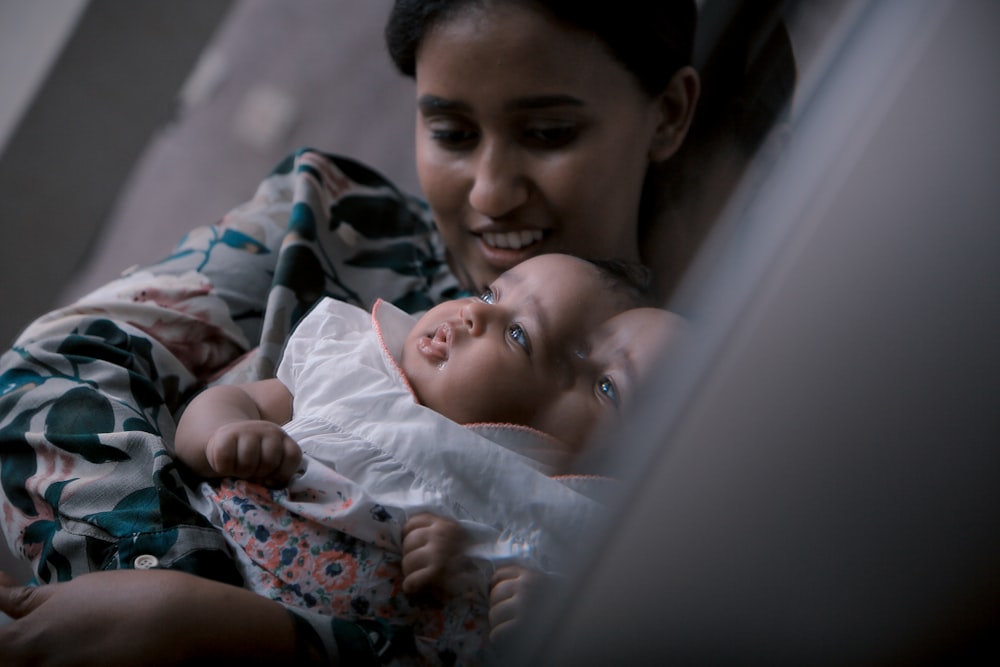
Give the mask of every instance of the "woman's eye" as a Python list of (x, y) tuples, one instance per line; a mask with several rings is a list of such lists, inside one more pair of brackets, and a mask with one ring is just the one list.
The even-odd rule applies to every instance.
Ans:
[(449, 150), (460, 150), (472, 146), (478, 138), (478, 134), (476, 131), (455, 123), (433, 123), (429, 126), (431, 140), (443, 147)]
[(548, 126), (544, 127), (529, 128), (525, 132), (525, 136), (529, 143), (535, 146), (546, 148), (558, 148), (566, 145), (572, 142), (578, 136), (578, 129), (574, 126)]
[(598, 379), (596, 387), (599, 394), (611, 401), (617, 407), (619, 404), (620, 400), (617, 389), (612, 379), (606, 375)]
[(527, 334), (521, 325), (517, 324), (513, 324), (508, 327), (508, 335), (514, 342), (530, 353), (530, 343)]
[(481, 294), (480, 299), (487, 304), (495, 304), (495, 296), (492, 288), (488, 288)]

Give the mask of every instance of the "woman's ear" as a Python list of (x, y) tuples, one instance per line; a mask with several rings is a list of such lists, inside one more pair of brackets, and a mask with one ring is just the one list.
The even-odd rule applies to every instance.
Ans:
[(672, 156), (683, 143), (692, 121), (700, 92), (700, 81), (697, 71), (692, 67), (686, 66), (679, 69), (673, 76), (667, 87), (657, 98), (660, 110), (660, 119), (650, 147), (649, 159), (654, 162), (661, 162)]

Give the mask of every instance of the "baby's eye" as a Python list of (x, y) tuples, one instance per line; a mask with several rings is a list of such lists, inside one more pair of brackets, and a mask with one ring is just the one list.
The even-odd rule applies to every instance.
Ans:
[(495, 296), (492, 288), (486, 288), (486, 290), (480, 295), (480, 299), (484, 302), (490, 304), (495, 304)]
[(527, 334), (521, 325), (515, 323), (510, 325), (508, 328), (508, 335), (514, 342), (524, 348), (526, 352), (531, 352), (530, 343)]
[(614, 406), (618, 407), (620, 400), (617, 389), (612, 379), (608, 376), (603, 376), (597, 380), (596, 387), (598, 394), (604, 397), (612, 402)]

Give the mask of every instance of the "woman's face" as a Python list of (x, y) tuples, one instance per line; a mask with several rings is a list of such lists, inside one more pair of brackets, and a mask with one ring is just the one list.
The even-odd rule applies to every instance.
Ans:
[(594, 258), (638, 259), (637, 218), (642, 184), (662, 115), (659, 101), (646, 95), (634, 78), (594, 36), (558, 25), (534, 10), (514, 3), (489, 3), (483, 8), (469, 8), (429, 30), (417, 58), (417, 169), (421, 184), (449, 250), (451, 266), (466, 287), (477, 290), (526, 258), (550, 251)]

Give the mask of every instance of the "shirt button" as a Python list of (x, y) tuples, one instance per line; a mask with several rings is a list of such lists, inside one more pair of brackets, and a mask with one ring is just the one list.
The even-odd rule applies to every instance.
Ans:
[(136, 557), (133, 563), (135, 569), (151, 569), (157, 567), (159, 563), (158, 559), (154, 556), (146, 554)]

